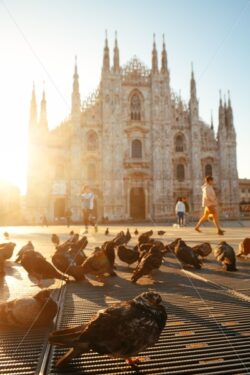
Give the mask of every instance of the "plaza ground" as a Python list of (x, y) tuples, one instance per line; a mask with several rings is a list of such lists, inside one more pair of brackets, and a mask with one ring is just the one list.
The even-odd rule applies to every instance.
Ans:
[[(140, 373), (155, 374), (209, 374), (230, 374), (249, 373), (250, 369), (250, 317), (249, 313), (250, 291), (250, 259), (239, 259), (237, 264), (238, 272), (230, 273), (224, 271), (211, 254), (200, 271), (195, 271), (191, 268), (184, 269), (172, 254), (166, 257), (161, 268), (150, 276), (140, 279), (136, 285), (130, 283), (131, 269), (117, 260), (117, 277), (109, 278), (103, 283), (91, 278), (86, 282), (72, 282), (62, 287), (62, 292), (57, 292), (62, 285), (61, 281), (45, 280), (38, 285), (36, 281), (29, 278), (23, 268), (13, 262), (16, 252), (31, 239), (36, 250), (41, 252), (50, 261), (55, 248), (50, 239), (52, 233), (57, 233), (62, 241), (68, 238), (70, 229), (81, 234), (84, 229), (81, 225), (68, 228), (66, 226), (0, 227), (0, 235), (7, 230), (11, 240), (17, 244), (11, 261), (6, 261), (6, 275), (0, 283), (0, 300), (8, 300), (34, 294), (42, 288), (47, 287), (55, 289), (55, 297), (62, 308), (55, 323), (58, 328), (76, 325), (88, 320), (97, 310), (117, 301), (131, 298), (148, 289), (156, 290), (161, 294), (168, 313), (168, 323), (158, 343), (143, 354), (144, 360), (140, 366)], [(0, 374), (60, 374), (54, 367), (55, 360), (62, 351), (48, 346), (46, 336), (48, 332), (38, 332), (26, 334), (19, 332), (14, 335), (4, 331), (1, 335), (0, 356)], [(140, 233), (149, 229), (154, 229), (154, 236), (167, 244), (179, 236), (191, 246), (208, 240), (214, 247), (220, 240), (225, 240), (237, 251), (239, 242), (250, 235), (250, 222), (226, 222), (222, 224), (226, 231), (224, 236), (218, 236), (214, 228), (209, 224), (202, 228), (202, 233), (196, 233), (192, 227), (177, 228), (172, 226), (149, 226), (129, 226), (132, 236), (131, 244), (136, 243), (137, 236), (133, 234), (136, 227)], [(110, 359), (92, 352), (73, 361), (72, 367), (63, 371), (64, 374), (130, 374), (137, 373), (121, 360)], [(121, 230), (126, 230), (127, 226), (110, 225), (108, 237), (104, 233), (107, 226), (99, 226), (97, 234), (90, 227), (86, 255), (97, 246), (110, 239)], [(157, 230), (167, 230), (163, 236), (157, 236)], [(17, 353), (17, 346), (22, 351), (19, 357)], [(24, 360), (30, 356), (33, 360)]]

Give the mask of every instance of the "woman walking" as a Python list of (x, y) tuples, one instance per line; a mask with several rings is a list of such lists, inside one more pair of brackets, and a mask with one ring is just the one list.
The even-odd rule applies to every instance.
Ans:
[(202, 207), (204, 207), (204, 212), (202, 216), (196, 225), (195, 228), (196, 231), (201, 232), (200, 227), (204, 222), (208, 220), (209, 216), (212, 216), (215, 227), (216, 226), (218, 235), (223, 235), (225, 231), (221, 229), (219, 222), (218, 211), (218, 204), (215, 192), (213, 186), (214, 180), (212, 176), (208, 176), (205, 178), (205, 182), (202, 188)]

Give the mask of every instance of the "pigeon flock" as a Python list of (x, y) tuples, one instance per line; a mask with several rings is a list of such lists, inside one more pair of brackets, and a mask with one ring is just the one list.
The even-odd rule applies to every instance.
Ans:
[[(114, 237), (104, 242), (101, 246), (95, 247), (88, 257), (84, 251), (89, 243), (87, 238), (71, 231), (67, 240), (62, 242), (57, 234), (51, 234), (51, 241), (55, 249), (50, 262), (39, 252), (35, 250), (34, 244), (30, 241), (17, 252), (15, 262), (24, 268), (28, 275), (36, 279), (38, 283), (45, 279), (57, 279), (67, 282), (81, 282), (90, 276), (103, 281), (108, 277), (117, 277), (116, 268), (116, 262), (117, 258), (132, 271), (131, 283), (137, 283), (139, 279), (155, 270), (159, 269), (169, 254), (175, 256), (180, 264), (194, 269), (201, 269), (205, 258), (213, 252), (214, 256), (225, 271), (237, 271), (236, 262), (237, 257), (247, 257), (250, 253), (250, 238), (245, 238), (239, 245), (239, 252), (236, 257), (234, 249), (224, 240), (212, 249), (211, 244), (207, 242), (191, 247), (179, 237), (167, 244), (157, 238), (153, 238), (153, 229), (140, 234), (135, 228), (136, 244), (129, 245), (132, 236), (128, 229), (119, 233)], [(153, 292), (145, 292), (128, 301), (121, 302), (105, 309), (100, 310), (89, 322), (76, 327), (51, 332), (48, 341), (52, 344), (69, 349), (57, 362), (56, 366), (62, 367), (74, 357), (92, 350), (101, 354), (125, 359), (130, 365), (135, 365), (133, 357), (156, 343), (167, 321), (167, 313), (159, 293)], [(0, 326), (21, 328), (48, 327), (52, 322), (58, 311), (58, 307), (52, 296), (53, 289), (44, 289), (32, 297), (22, 298), (0, 303)], [(5, 276), (5, 261), (12, 257), (16, 244), (10, 241), (9, 234), (4, 232), (4, 236), (7, 242), (0, 243), (0, 279)], [(166, 232), (161, 230), (156, 233), (162, 238)], [(108, 227), (103, 234), (110, 237), (110, 231)]]

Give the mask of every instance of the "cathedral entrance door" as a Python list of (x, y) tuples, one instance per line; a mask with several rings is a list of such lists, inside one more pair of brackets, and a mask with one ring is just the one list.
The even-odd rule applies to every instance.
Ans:
[(137, 220), (141, 220), (145, 219), (145, 196), (144, 189), (140, 187), (132, 188), (130, 192), (130, 215), (133, 219)]

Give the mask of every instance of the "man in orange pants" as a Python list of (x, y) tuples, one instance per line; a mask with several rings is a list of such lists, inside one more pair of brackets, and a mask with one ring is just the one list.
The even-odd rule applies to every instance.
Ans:
[(213, 188), (213, 183), (214, 181), (212, 176), (208, 176), (205, 178), (205, 182), (202, 188), (202, 206), (204, 207), (204, 211), (203, 215), (199, 220), (195, 227), (195, 231), (201, 232), (200, 227), (206, 220), (208, 220), (209, 216), (213, 216), (213, 221), (217, 229), (217, 233), (220, 235), (224, 235), (224, 230), (222, 230), (219, 224), (218, 209), (217, 210), (218, 204), (215, 192)]

